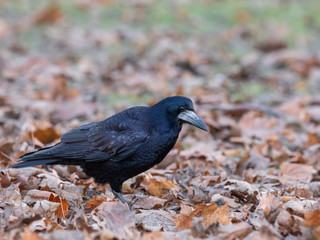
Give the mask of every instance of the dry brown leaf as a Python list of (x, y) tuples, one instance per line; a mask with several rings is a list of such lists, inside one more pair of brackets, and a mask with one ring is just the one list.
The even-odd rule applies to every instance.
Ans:
[(45, 145), (51, 143), (60, 138), (60, 133), (59, 133), (53, 128), (52, 124), (46, 121), (33, 121), (29, 127), (29, 133), (28, 133), (30, 137), (31, 138), (35, 137), (36, 138), (42, 143)]
[(160, 181), (156, 181), (158, 180), (151, 178), (148, 187), (148, 193), (149, 193), (154, 196), (162, 198), (164, 198), (167, 194), (170, 189), (176, 187), (176, 184), (170, 181), (165, 179)]
[(244, 150), (237, 148), (233, 148), (235, 149), (228, 149), (224, 150), (224, 154), (228, 156), (238, 156), (242, 155), (243, 151)]
[(269, 193), (268, 195), (262, 194), (262, 196), (260, 198), (260, 207), (261, 207), (266, 218), (271, 222), (273, 222), (277, 216), (280, 210), (281, 204), (281, 203), (278, 198), (275, 197), (274, 194)]
[(11, 160), (10, 156), (14, 151), (14, 142), (8, 142), (4, 143), (0, 142), (0, 160), (5, 160), (1, 163), (5, 166), (9, 165), (4, 161), (6, 161)]
[(320, 143), (320, 139), (319, 139), (317, 134), (315, 133), (313, 133), (309, 132), (308, 135), (308, 145), (309, 147), (313, 145), (319, 144)]
[(276, 224), (278, 225), (279, 231), (282, 235), (288, 235), (289, 233), (298, 234), (300, 230), (297, 226), (294, 218), (287, 210), (281, 209), (278, 216), (277, 215)]
[(23, 176), (29, 178), (38, 174), (45, 173), (45, 170), (37, 168), (31, 167), (27, 167), (29, 168), (24, 168), (16, 169), (10, 168), (6, 170), (2, 170), (5, 171), (6, 171), (10, 174), (8, 175), (12, 177), (19, 179), (18, 178)]
[(137, 209), (145, 209), (145, 210), (149, 209), (153, 209), (162, 207), (169, 201), (166, 199), (164, 199), (148, 195), (132, 195), (132, 200), (129, 200), (135, 203), (133, 207)]
[(193, 209), (192, 207), (181, 203), (180, 206), (181, 207), (180, 214), (188, 215), (192, 213)]
[(220, 195), (222, 194), (214, 194), (211, 198), (211, 202), (221, 202), (223, 201), (227, 203), (230, 208), (238, 209), (238, 208), (242, 205), (238, 203), (232, 198), (227, 197)]
[(230, 194), (236, 197), (242, 202), (249, 203), (258, 204), (258, 200), (257, 196), (259, 195), (259, 190), (253, 185), (245, 181), (242, 181), (234, 179), (230, 179), (225, 181), (220, 184), (218, 184), (232, 193)]
[(12, 184), (6, 188), (0, 188), (1, 189), (0, 196), (0, 203), (6, 203), (6, 202), (11, 204), (15, 203), (16, 204), (21, 203), (22, 198), (21, 197), (20, 191), (18, 185), (19, 187), (19, 183), (17, 184)]
[(224, 236), (224, 239), (241, 239), (245, 237), (251, 232), (253, 231), (253, 230), (252, 226), (249, 223), (243, 222), (239, 223), (235, 223), (237, 224), (232, 223), (227, 225), (219, 225), (218, 230), (219, 234), (223, 234), (221, 235)]
[[(95, 210), (91, 212), (91, 216), (94, 222), (102, 229), (108, 229), (108, 235), (111, 236), (123, 239), (128, 239), (129, 233), (133, 233), (134, 231), (131, 232), (127, 231), (136, 225), (134, 221), (135, 217), (133, 212), (129, 209), (127, 205), (122, 203), (116, 202), (104, 202), (98, 206)], [(107, 232), (104, 233), (107, 234)]]
[(285, 162), (281, 164), (279, 174), (281, 177), (280, 181), (284, 184), (296, 184), (300, 182), (307, 183), (311, 182), (312, 176), (313, 167), (308, 165), (291, 163), (290, 163)]
[(137, 214), (136, 215), (136, 223), (142, 226), (145, 230), (152, 231), (158, 231), (162, 230), (164, 231), (175, 232), (177, 229), (175, 224), (172, 218), (168, 212), (161, 210), (141, 210), (141, 213)]
[[(202, 217), (203, 219), (201, 223), (207, 228), (208, 227), (214, 223), (219, 223), (225, 225), (229, 224), (231, 222), (230, 213), (228, 206), (228, 204), (225, 204), (219, 208), (217, 204), (214, 203), (210, 204), (199, 203), (201, 204), (196, 205), (196, 209), (191, 212), (189, 207), (185, 210), (177, 216), (175, 216), (175, 222), (179, 231), (186, 229), (190, 229), (192, 225), (192, 218), (197, 217)], [(184, 208), (182, 209), (185, 209), (185, 205)]]
[(316, 239), (320, 239), (320, 227), (317, 227), (315, 233), (314, 232), (314, 236)]
[(65, 218), (68, 213), (68, 202), (64, 199), (59, 196), (60, 195), (54, 196), (54, 194), (51, 194), (49, 198), (49, 201), (54, 202), (60, 203), (60, 206), (57, 208), (56, 213), (57, 217), (60, 218)]
[(284, 128), (285, 126), (285, 122), (280, 120), (279, 118), (262, 116), (260, 115), (262, 114), (254, 111), (251, 111), (243, 115), (239, 122), (239, 127), (242, 133), (242, 136), (247, 137), (257, 137), (263, 139), (267, 139), (274, 134), (280, 133)]
[(53, 23), (61, 19), (63, 15), (59, 6), (54, 4), (55, 5), (50, 5), (44, 9), (34, 15), (31, 21), (33, 25), (34, 24)]
[(180, 156), (181, 156), (186, 159), (195, 158), (203, 158), (209, 161), (217, 160), (223, 162), (226, 157), (227, 156), (224, 156), (222, 152), (218, 151), (215, 151), (212, 145), (204, 142), (194, 142), (189, 149), (183, 150), (180, 152)]
[(311, 194), (310, 195), (309, 186), (306, 184), (304, 183), (300, 183), (296, 185), (294, 194), (295, 196), (305, 198), (309, 198)]
[(153, 232), (144, 232), (143, 231), (142, 240), (164, 240), (168, 239), (173, 240), (181, 240), (179, 239), (188, 240), (194, 240), (194, 237), (190, 236), (190, 231), (186, 230), (188, 231), (172, 232), (155, 231)]
[(162, 236), (162, 232), (158, 231), (153, 231), (155, 232), (144, 232), (142, 235), (142, 240), (165, 240), (163, 234)]
[(175, 217), (175, 223), (178, 229), (178, 231), (181, 231), (186, 229), (190, 229), (192, 225), (192, 216), (190, 215), (183, 214), (179, 214), (179, 215)]
[(310, 165), (314, 166), (316, 170), (320, 171), (320, 160), (319, 162), (320, 156), (320, 144), (316, 144), (309, 147), (304, 151), (303, 158), (307, 160), (307, 164)]
[[(54, 232), (49, 232), (47, 231), (41, 235), (46, 239), (58, 240), (60, 239), (81, 240), (88, 240), (94, 238), (92, 237), (90, 238), (88, 233), (84, 232), (86, 231), (74, 230), (70, 230), (60, 229), (60, 228), (53, 231)], [(101, 239), (105, 240), (109, 240), (106, 238), (101, 238)], [(50, 231), (52, 231), (51, 229)]]
[(292, 115), (298, 118), (302, 118), (303, 114), (304, 116), (306, 111), (304, 107), (306, 105), (309, 100), (307, 99), (300, 98), (296, 98), (296, 99), (289, 101), (283, 103), (279, 108), (282, 111), (290, 115)]
[(63, 230), (64, 228), (59, 224), (57, 224), (59, 223), (55, 221), (47, 218), (43, 219), (43, 220), (46, 225), (46, 230), (48, 231)]
[(224, 206), (219, 207), (215, 204), (211, 204), (207, 205), (203, 203), (196, 205), (196, 209), (193, 213), (196, 217), (200, 214), (203, 219), (203, 223), (205, 227), (208, 227), (214, 223), (218, 222), (221, 224), (226, 225), (230, 223), (231, 222), (230, 217), (230, 212), (228, 206), (228, 204), (222, 205)]
[(283, 208), (287, 210), (294, 215), (298, 216), (303, 217), (307, 209), (311, 207), (310, 206), (316, 202), (317, 201), (310, 202), (310, 199), (309, 201), (303, 200), (298, 199), (300, 198), (293, 198), (293, 199), (287, 202), (283, 205)]
[(5, 188), (9, 187), (11, 184), (11, 177), (10, 177), (8, 172), (3, 172), (0, 176), (0, 187)]
[(295, 197), (289, 196), (281, 196), (280, 199), (281, 201), (286, 202), (290, 201)]
[(320, 195), (320, 182), (310, 182), (308, 185), (309, 191), (312, 193), (313, 197), (319, 197)]
[(97, 197), (96, 196), (92, 197), (89, 201), (86, 202), (85, 208), (89, 210), (93, 210), (94, 209), (104, 202), (104, 200), (105, 202), (107, 198), (105, 197)]
[(63, 198), (67, 200), (81, 201), (82, 200), (83, 192), (84, 188), (85, 190), (85, 186), (81, 185), (76, 185), (70, 182), (64, 181), (63, 181), (56, 176), (53, 175), (48, 173), (42, 173), (37, 175), (37, 177), (41, 179), (39, 186), (40, 186), (42, 190), (48, 190), (52, 191), (56, 193)]
[(60, 205), (60, 203), (48, 201), (49, 200), (41, 200), (36, 202), (33, 208), (35, 214), (39, 214), (41, 216), (50, 216), (54, 213), (56, 212)]
[(305, 221), (301, 224), (306, 227), (319, 227), (320, 225), (320, 210), (318, 209), (311, 211), (306, 211), (304, 215)]
[(237, 12), (235, 17), (236, 21), (242, 23), (246, 23), (250, 21), (251, 17), (251, 16), (250, 12), (242, 10), (241, 10)]
[(55, 197), (59, 195), (55, 194), (51, 193), (53, 192), (39, 190), (35, 189), (30, 189), (32, 190), (29, 190), (24, 198), (24, 201), (27, 203), (32, 203), (38, 201), (45, 200), (49, 200), (51, 195), (52, 195)]
[(22, 237), (21, 235), (21, 240), (44, 240), (44, 238), (40, 237), (39, 236), (36, 232), (30, 230), (30, 227), (26, 227), (23, 232)]
[[(311, 120), (316, 121), (314, 122), (320, 123), (320, 106), (308, 106), (307, 109), (307, 111), (310, 116)], [(319, 140), (319, 139), (315, 139), (315, 140), (318, 144)]]

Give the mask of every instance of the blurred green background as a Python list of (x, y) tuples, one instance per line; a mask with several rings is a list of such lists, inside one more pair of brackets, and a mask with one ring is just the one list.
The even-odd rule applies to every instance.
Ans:
[[(222, 101), (241, 102), (257, 100), (265, 102), (289, 96), (314, 94), (318, 92), (319, 77), (311, 71), (320, 64), (311, 60), (318, 57), (320, 30), (319, 2), (315, 0), (305, 1), (284, 0), (258, 1), (254, 0), (238, 1), (221, 1), (213, 0), (191, 1), (186, 0), (174, 1), (155, 1), (151, 0), (135, 1), (90, 0), (56, 1), (11, 0), (0, 2), (0, 46), (2, 50), (3, 58), (18, 59), (22, 56), (45, 55), (50, 61), (68, 66), (90, 68), (85, 71), (97, 73), (86, 76), (95, 82), (95, 87), (113, 83), (113, 88), (105, 91), (107, 97), (98, 97), (102, 101), (108, 100), (108, 104), (112, 106), (114, 101), (122, 101), (132, 104), (145, 102), (155, 96), (159, 98), (166, 95), (181, 94), (201, 95), (201, 93), (189, 90), (197, 88), (210, 89), (211, 93), (221, 93), (221, 89), (225, 94)], [(124, 82), (134, 75), (138, 79), (147, 79), (158, 82), (163, 80), (165, 91), (152, 89), (144, 83), (128, 85), (130, 91), (115, 85), (114, 75), (120, 76)], [(74, 81), (68, 81), (68, 85), (77, 88), (78, 80), (73, 76)]]

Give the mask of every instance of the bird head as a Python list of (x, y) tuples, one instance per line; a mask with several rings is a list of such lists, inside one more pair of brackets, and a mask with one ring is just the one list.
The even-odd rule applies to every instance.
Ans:
[(164, 99), (157, 104), (155, 105), (165, 105), (166, 112), (168, 117), (173, 121), (177, 121), (181, 124), (183, 123), (187, 123), (192, 125), (205, 131), (208, 131), (208, 129), (204, 122), (198, 117), (195, 113), (194, 107), (192, 102), (189, 98), (181, 96), (176, 96), (172, 97), (169, 97)]

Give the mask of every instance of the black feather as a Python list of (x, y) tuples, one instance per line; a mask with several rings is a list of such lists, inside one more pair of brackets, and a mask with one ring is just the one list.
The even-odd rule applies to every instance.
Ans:
[[(150, 168), (161, 161), (173, 147), (177, 139), (183, 123), (188, 122), (186, 116), (191, 116), (189, 123), (207, 131), (205, 124), (193, 113), (194, 109), (191, 100), (185, 97), (171, 97), (163, 100), (151, 107), (134, 107), (121, 112), (103, 121), (84, 125), (66, 132), (61, 138), (61, 142), (51, 147), (27, 154), (21, 157), (20, 162), (11, 166), (15, 168), (27, 167), (45, 164), (80, 165), (88, 176), (92, 176), (97, 183), (110, 183), (111, 187), (123, 201), (121, 194), (121, 186), (124, 181)], [(184, 112), (183, 118), (180, 118), (182, 112)], [(187, 111), (192, 114), (187, 115)]]

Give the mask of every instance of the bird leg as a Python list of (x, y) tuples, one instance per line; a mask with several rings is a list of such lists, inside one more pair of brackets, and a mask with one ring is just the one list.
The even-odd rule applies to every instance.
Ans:
[(130, 210), (132, 210), (132, 207), (133, 205), (137, 200), (136, 201), (126, 202), (121, 193), (122, 192), (117, 192), (113, 190), (112, 191), (115, 196), (115, 197), (119, 198), (121, 202), (127, 205)]
[(122, 203), (126, 203), (126, 202), (123, 197), (121, 193), (122, 192), (117, 192), (113, 190), (112, 189), (113, 194), (118, 198), (119, 198)]

